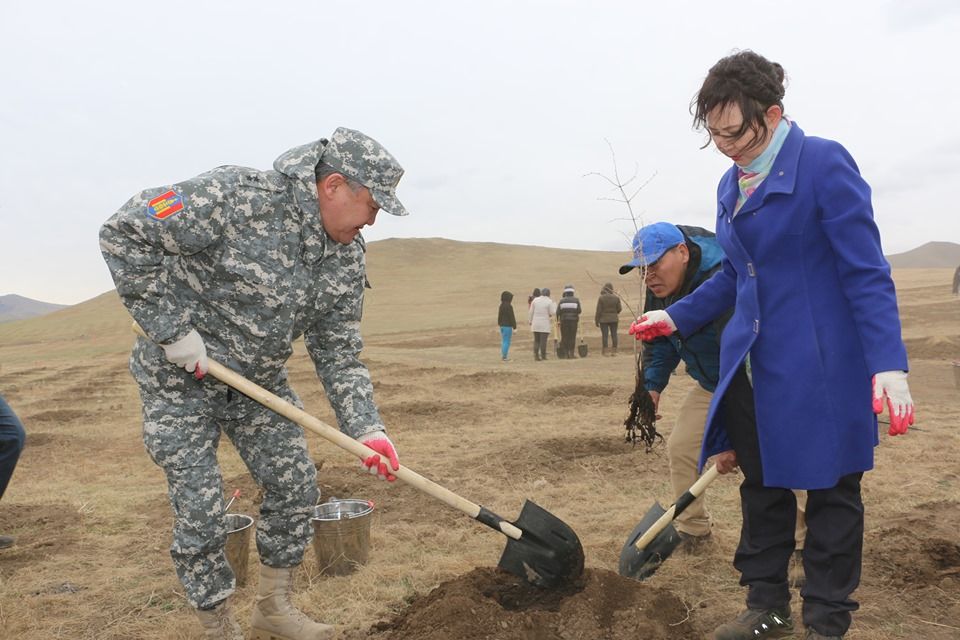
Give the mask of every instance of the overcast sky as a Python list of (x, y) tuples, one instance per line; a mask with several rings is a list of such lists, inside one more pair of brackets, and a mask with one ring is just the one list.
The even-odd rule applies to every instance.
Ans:
[(703, 134), (692, 130), (688, 104), (714, 61), (736, 49), (752, 49), (783, 65), (788, 75), (785, 110), (808, 134), (837, 139), (850, 150), (874, 191), (874, 206), (886, 253), (902, 252), (933, 240), (960, 241), (957, 200), (960, 183), (960, 3), (951, 0), (790, 2), (490, 1), (484, 3), (389, 1), (368, 2), (202, 1), (133, 2), (2, 0), (0, 18), (0, 292), (71, 305), (113, 288), (97, 244), (98, 227), (136, 191), (189, 178), (218, 165), (233, 164), (269, 169), (275, 157), (290, 147), (329, 135), (338, 125), (359, 129), (382, 142), (407, 169), (397, 192), (412, 215), (404, 219), (382, 214), (365, 238), (432, 237), (584, 249), (629, 250), (626, 206), (600, 199), (614, 194), (593, 172), (612, 174), (611, 143), (623, 175), (637, 174), (636, 184), (654, 176), (633, 202), (642, 218), (713, 227), (716, 183), (729, 162), (711, 148), (701, 150)]

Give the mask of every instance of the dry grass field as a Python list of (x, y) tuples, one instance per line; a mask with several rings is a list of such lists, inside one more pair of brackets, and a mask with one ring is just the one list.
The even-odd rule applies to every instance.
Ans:
[[(364, 318), (365, 352), (380, 408), (405, 465), (511, 519), (528, 498), (570, 523), (583, 542), (588, 569), (614, 571), (623, 540), (654, 500), (670, 503), (666, 456), (662, 448), (649, 453), (623, 443), (622, 425), (634, 379), (626, 311), (621, 324), (621, 358), (602, 358), (592, 312), (602, 284), (608, 280), (631, 301), (638, 300), (638, 281), (615, 275), (624, 254), (421, 239), (374, 242), (368, 252), (370, 283)], [(0, 325), (0, 391), (21, 416), (28, 431), (27, 447), (0, 509), (0, 532), (18, 536), (17, 547), (0, 552), (0, 637), (23, 640), (72, 639), (201, 639), (168, 555), (171, 524), (164, 477), (142, 449), (138, 393), (125, 365), (133, 338), (128, 317), (113, 292), (42, 318)], [(960, 395), (952, 361), (960, 359), (960, 300), (950, 294), (951, 271), (912, 269), (895, 272), (911, 366), (911, 389), (917, 404), (917, 428), (904, 437), (881, 436), (875, 467), (863, 480), (867, 525), (863, 579), (850, 640), (960, 639)], [(341, 639), (402, 637), (377, 626), (441, 584), (497, 564), (505, 538), (402, 484), (388, 485), (359, 474), (351, 456), (310, 434), (323, 494), (375, 500), (370, 564), (350, 576), (320, 577), (310, 550), (299, 577), (297, 602), (310, 614), (339, 626)], [(707, 500), (714, 519), (714, 540), (701, 555), (675, 554), (643, 588), (670, 594), (684, 604), (677, 618), (698, 638), (739, 610), (743, 594), (730, 563), (740, 527), (736, 480), (725, 476), (712, 485)], [(579, 360), (534, 362), (525, 321), (527, 295), (534, 286), (549, 286), (557, 295), (568, 281), (575, 284), (584, 305), (589, 356)], [(334, 418), (301, 344), (290, 362), (291, 380), (311, 413), (330, 423)], [(220, 449), (226, 492), (244, 491), (234, 510), (256, 515), (257, 490), (226, 438)], [(503, 289), (512, 291), (519, 325), (509, 363), (500, 361), (496, 312)], [(684, 374), (674, 376), (661, 402), (661, 431), (669, 433), (675, 408), (692, 383)], [(256, 587), (240, 588), (235, 600), (245, 626)], [(456, 637), (489, 638), (494, 631), (479, 624)], [(506, 635), (501, 628), (496, 637), (557, 638), (519, 629)]]

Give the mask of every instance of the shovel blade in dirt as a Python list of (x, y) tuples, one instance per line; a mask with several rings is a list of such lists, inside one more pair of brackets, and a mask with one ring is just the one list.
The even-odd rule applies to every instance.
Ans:
[(715, 465), (705, 473), (666, 510), (657, 501), (630, 534), (621, 552), (618, 569), (620, 575), (642, 581), (654, 573), (670, 555), (682, 541), (671, 522), (697, 498), (702, 495), (706, 488), (719, 474)]
[(680, 536), (672, 524), (667, 524), (643, 549), (639, 549), (635, 546), (637, 541), (656, 524), (658, 520), (666, 514), (666, 510), (657, 501), (655, 503), (631, 533), (621, 552), (619, 562), (618, 571), (620, 575), (638, 580), (643, 580), (655, 573), (665, 559), (671, 555), (681, 541)]
[(513, 524), (524, 533), (520, 539), (509, 538), (498, 565), (502, 569), (523, 578), (533, 585), (544, 588), (552, 588), (571, 583), (583, 573), (584, 555), (580, 540), (571, 528), (561, 520), (532, 501), (526, 500), (517, 520)]

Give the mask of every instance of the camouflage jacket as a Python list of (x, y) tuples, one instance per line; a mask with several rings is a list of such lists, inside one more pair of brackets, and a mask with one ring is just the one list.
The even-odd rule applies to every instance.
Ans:
[(209, 377), (198, 382), (189, 373), (170, 364), (158, 344), (170, 344), (195, 329), (203, 336), (209, 356), (267, 389), (300, 403), (288, 386), (285, 364), (292, 352), (292, 342), (301, 335), (343, 431), (353, 437), (384, 427), (374, 402), (369, 372), (358, 356), (362, 346), (359, 329), (365, 280), (364, 244), (361, 238), (346, 246), (327, 238), (320, 221), (314, 171), (326, 142), (322, 140), (289, 150), (275, 161), (273, 172), (226, 165), (177, 184), (143, 191), (132, 198), (100, 228), (100, 245), (122, 301), (151, 340), (139, 339), (131, 356), (131, 369), (143, 393), (168, 398), (172, 410), (223, 418), (237, 418), (248, 412), (253, 402)]

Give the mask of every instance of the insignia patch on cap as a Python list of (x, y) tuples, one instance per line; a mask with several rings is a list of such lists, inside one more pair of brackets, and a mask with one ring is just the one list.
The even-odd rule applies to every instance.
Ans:
[(184, 209), (184, 200), (182, 195), (174, 190), (169, 191), (150, 200), (147, 205), (147, 215), (158, 220), (162, 220), (172, 216)]

